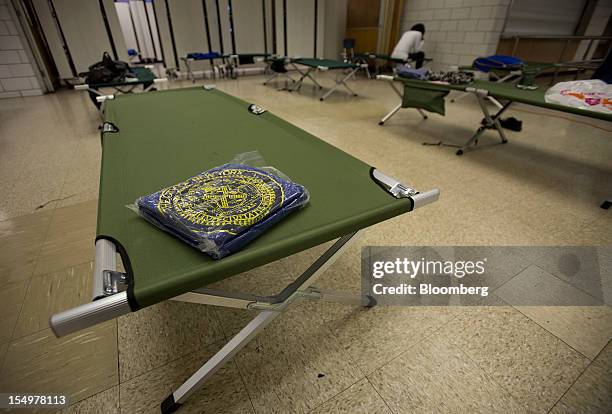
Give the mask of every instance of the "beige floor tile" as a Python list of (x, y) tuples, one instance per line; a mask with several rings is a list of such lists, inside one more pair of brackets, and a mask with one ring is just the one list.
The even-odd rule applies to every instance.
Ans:
[(94, 161), (81, 160), (68, 171), (65, 183), (62, 189), (61, 194), (62, 200), (57, 207), (64, 207), (80, 203), (84, 201), (97, 200), (99, 192), (100, 162), (98, 158), (98, 162)]
[(456, 309), (447, 307), (379, 306), (370, 309), (366, 309), (332, 303), (318, 303), (309, 305), (317, 310), (316, 315), (327, 323), (328, 327), (364, 375), (373, 371), (404, 352), (431, 334), (452, 319)]
[(21, 310), (23, 305), (27, 289), (28, 289), (29, 281), (22, 282), (12, 283), (3, 286), (0, 292), (0, 344), (7, 342), (11, 339)]
[(192, 353), (207, 345), (224, 338), (218, 321), (212, 307), (202, 305), (171, 301), (167, 301), (118, 318), (118, 330), (119, 364), (122, 382), (172, 361), (184, 355)]
[(0, 286), (27, 280), (32, 276), (36, 262), (34, 258), (26, 256), (19, 256), (5, 262), (0, 262)]
[(0, 200), (0, 210), (4, 211), (7, 217), (14, 217), (37, 212), (51, 210), (57, 206), (66, 173), (65, 168), (51, 169), (42, 168), (33, 170), (26, 171), (21, 174), (12, 187)]
[(3, 365), (7, 351), (8, 351), (9, 344), (8, 342), (0, 345), (0, 366)]
[(368, 376), (372, 384), (394, 413), (523, 413), (527, 410), (492, 378), (488, 375), (461, 350), (442, 335), (437, 334), (413, 347), (397, 358)]
[(607, 304), (612, 306), (612, 268), (607, 268), (606, 264), (612, 262), (612, 246), (598, 248), (588, 247), (579, 247), (569, 246), (567, 247), (551, 249), (544, 255), (534, 262), (537, 266), (569, 284), (589, 294), (595, 298), (604, 302), (606, 297), (610, 298)]
[(385, 403), (366, 378), (358, 382), (315, 409), (310, 413), (314, 414), (333, 413), (338, 414), (342, 413), (353, 414), (390, 414), (392, 413)]
[(589, 360), (512, 308), (499, 306), (466, 309), (457, 318), (443, 328), (441, 332), (474, 361), (490, 376), (516, 399), (524, 404), (532, 411), (540, 412), (549, 410), (582, 372), (587, 365)]
[(549, 413), (553, 414), (569, 413), (576, 414), (589, 414), (608, 413), (612, 411), (612, 342), (608, 344), (594, 361), (584, 372)]
[[(122, 412), (135, 413), (158, 413), (160, 403), (174, 391), (216, 352), (224, 342), (217, 343), (204, 346), (201, 350), (147, 372), (121, 384), (120, 391)], [(228, 361), (185, 402), (180, 409), (180, 413), (200, 413), (204, 412), (219, 413), (255, 413), (234, 361)]]
[(38, 275), (49, 274), (74, 265), (81, 264), (94, 260), (95, 252), (95, 229), (79, 232), (83, 239), (64, 242), (45, 243), (42, 248), (41, 252), (34, 271), (34, 275)]
[(586, 307), (578, 306), (560, 307), (562, 306), (548, 307), (528, 306), (530, 307), (517, 307), (519, 311), (550, 332), (577, 351), (590, 359), (594, 358), (612, 338), (612, 308), (605, 306), (592, 306)]
[(505, 284), (493, 292), (511, 306), (588, 306), (603, 305), (602, 299), (594, 296), (556, 277), (535, 265), (531, 265), (521, 272)]
[(26, 215), (3, 221), (0, 221), (0, 286), (11, 282), (15, 282), (28, 279), (32, 274), (34, 267), (42, 245), (45, 239), (51, 218), (52, 211)]
[(0, 247), (3, 251), (9, 248), (24, 250), (31, 246), (39, 246), (44, 240), (52, 216), (52, 212), (41, 212), (33, 214), (19, 217), (11, 219), (0, 221)]
[(11, 342), (0, 373), (0, 389), (6, 392), (21, 392), (54, 393), (67, 395), (70, 402), (75, 403), (118, 384), (116, 321), (110, 321), (95, 327), (58, 339), (47, 329)]
[(59, 208), (54, 211), (52, 219), (49, 226), (49, 230), (46, 242), (53, 242), (59, 240), (63, 241), (70, 238), (73, 232), (78, 240), (78, 233), (84, 229), (89, 229), (96, 226), (97, 218), (97, 200), (88, 200), (90, 201), (81, 202), (74, 205)]
[(280, 413), (306, 412), (328, 400), (360, 379), (361, 375), (339, 343), (323, 324), (318, 315), (307, 311), (302, 304), (298, 304), (275, 320), (242, 350), (235, 358), (256, 411)]
[(69, 406), (56, 413), (59, 414), (120, 414), (119, 399), (119, 386), (116, 386), (100, 392), (90, 397), (75, 404)]
[(58, 208), (54, 211), (45, 242), (42, 247), (34, 273), (36, 275), (48, 274), (72, 266), (93, 260), (95, 251), (94, 241), (96, 232), (97, 206), (96, 199), (66, 207)]
[(33, 278), (29, 286), (13, 337), (17, 338), (48, 328), (49, 317), (53, 314), (91, 301), (91, 288), (93, 268), (93, 261), (47, 275), (37, 276)]

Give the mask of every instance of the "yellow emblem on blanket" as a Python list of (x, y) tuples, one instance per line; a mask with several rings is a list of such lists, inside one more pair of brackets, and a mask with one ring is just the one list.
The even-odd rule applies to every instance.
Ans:
[(233, 234), (237, 234), (241, 231), (240, 227), (249, 227), (261, 220), (276, 206), (284, 202), (284, 193), (282, 185), (271, 176), (252, 169), (228, 168), (198, 175), (191, 179), (161, 191), (157, 207), (163, 213), (168, 212), (175, 216), (186, 225), (197, 225), (206, 227), (205, 232), (225, 232)]

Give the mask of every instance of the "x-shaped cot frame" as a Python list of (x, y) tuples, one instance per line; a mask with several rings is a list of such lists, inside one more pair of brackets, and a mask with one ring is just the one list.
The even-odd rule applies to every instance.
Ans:
[[(258, 315), (249, 323), (188, 379), (164, 400), (161, 405), (161, 412), (165, 414), (174, 412), (211, 376), (295, 301), (304, 299), (333, 301), (353, 305), (371, 307), (376, 304), (373, 299), (354, 294), (324, 291), (312, 286), (315, 281), (356, 241), (364, 229), (360, 229), (342, 236), (338, 239), (298, 277), (278, 294), (273, 296), (260, 296), (202, 288), (175, 297), (170, 300), (259, 311)], [(115, 244), (110, 240), (101, 238), (96, 241), (96, 255), (93, 279), (93, 302), (53, 315), (50, 319), (50, 326), (57, 337), (62, 336), (131, 312), (127, 294), (127, 278), (125, 274), (117, 271), (117, 252)], [(407, 198), (411, 200), (413, 210), (437, 201), (440, 191), (436, 189), (421, 193), (372, 168), (372, 178), (396, 198)], [(104, 123), (103, 132), (112, 131), (112, 124)]]
[[(487, 90), (467, 87), (464, 92), (474, 95), (477, 99), (484, 116), (483, 122), (471, 138), (470, 138), (463, 144), (458, 146), (447, 144), (443, 145), (458, 147), (455, 155), (461, 155), (465, 152), (477, 148), (480, 136), (488, 129), (494, 129), (499, 133), (502, 145), (508, 142), (503, 129), (500, 123), (500, 117), (511, 105), (514, 101), (508, 101), (504, 104), (500, 104), (501, 106), (496, 113), (491, 114), (487, 105), (489, 94)], [(392, 76), (384, 75), (378, 75), (377, 79), (389, 81), (390, 86), (399, 97), (403, 100), (403, 91), (400, 91), (395, 84), (395, 80)], [(383, 125), (403, 107), (401, 102), (395, 107), (379, 121), (379, 125)], [(427, 116), (421, 108), (415, 108), (424, 119), (427, 119)]]
[[(298, 80), (293, 79), (288, 73), (284, 72), (283, 73), (275, 72), (263, 83), (265, 85), (278, 76), (285, 76), (291, 81), (291, 85), (280, 90), (286, 90), (290, 92), (299, 91), (301, 88), (305, 79), (309, 78), (319, 89), (323, 88), (313, 76), (313, 72), (318, 71), (327, 71), (331, 69), (326, 66), (309, 66), (305, 71), (299, 68), (293, 59), (286, 59), (285, 63), (291, 65), (300, 75)], [(346, 68), (351, 70), (347, 72), (342, 76), (335, 79), (335, 85), (320, 97), (318, 100), (323, 101), (333, 93), (338, 87), (343, 86), (347, 89), (350, 94), (354, 96), (358, 96), (350, 87), (347, 83), (348, 80), (355, 75), (357, 71), (367, 66), (367, 64), (358, 64), (354, 67)]]

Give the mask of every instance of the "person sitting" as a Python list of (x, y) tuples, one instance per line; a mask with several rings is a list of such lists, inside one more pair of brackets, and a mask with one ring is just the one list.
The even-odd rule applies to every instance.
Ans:
[(411, 30), (404, 32), (394, 49), (391, 55), (392, 58), (401, 59), (406, 61), (409, 60), (414, 60), (417, 69), (422, 67), (425, 56), (424, 52), (421, 51), (424, 41), (425, 25), (419, 23), (412, 26)]

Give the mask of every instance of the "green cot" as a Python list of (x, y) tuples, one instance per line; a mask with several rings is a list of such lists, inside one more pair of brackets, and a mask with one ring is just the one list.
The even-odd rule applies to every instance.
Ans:
[[(61, 336), (168, 299), (260, 311), (254, 319), (162, 404), (162, 413), (173, 412), (211, 375), (296, 299), (324, 299), (364, 305), (363, 298), (344, 294), (326, 292), (311, 286), (323, 272), (356, 238), (362, 229), (438, 200), (438, 189), (421, 193), (268, 112), (251, 111), (249, 103), (209, 87), (203, 87), (121, 96), (108, 102), (102, 132), (102, 154), (93, 291), (94, 301), (52, 316), (49, 322), (55, 334)], [(158, 190), (228, 161), (237, 154), (256, 150), (272, 165), (310, 190), (310, 201), (307, 207), (287, 217), (241, 250), (220, 260), (215, 260), (150, 224), (126, 207), (138, 197)], [(277, 295), (264, 297), (209, 289), (207, 285), (334, 239), (338, 239), (310, 267)], [(117, 272), (116, 252), (121, 255), (126, 272)]]

